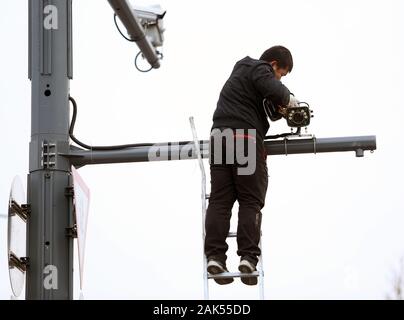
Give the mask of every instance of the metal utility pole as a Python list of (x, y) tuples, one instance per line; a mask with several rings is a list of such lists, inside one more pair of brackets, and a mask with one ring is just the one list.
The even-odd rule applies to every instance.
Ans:
[(69, 230), (73, 227), (72, 214), (72, 199), (65, 194), (70, 184), (70, 162), (65, 158), (60, 156), (59, 152), (69, 152), (69, 107), (68, 103), (69, 89), (69, 81), (72, 77), (72, 0), (29, 0), (29, 75), (32, 91), (31, 119), (31, 141), (29, 147), (29, 167), (27, 200), (30, 207), (30, 214), (27, 227), (27, 246), (28, 262), (26, 286), (26, 299), (73, 299), (73, 238), (69, 236)]
[[(31, 82), (32, 97), (31, 112), (31, 139), (29, 147), (29, 166), (27, 200), (27, 257), (25, 257), (27, 274), (26, 285), (26, 299), (73, 299), (73, 240), (74, 234), (72, 182), (71, 166), (79, 167), (90, 164), (192, 159), (197, 158), (193, 142), (170, 143), (166, 145), (146, 146), (98, 150), (94, 148), (90, 150), (81, 149), (70, 145), (69, 130), (69, 83), (73, 74), (72, 51), (72, 0), (29, 0), (29, 78)], [(287, 140), (266, 142), (266, 147), (270, 155), (281, 154), (354, 151), (358, 157), (363, 155), (363, 150), (376, 150), (376, 138), (372, 136), (340, 138)], [(143, 53), (154, 68), (159, 68), (159, 61), (147, 38), (141, 30), (130, 5), (127, 0), (108, 0), (111, 6)], [(209, 152), (208, 141), (202, 141), (201, 146), (202, 156), (206, 158)]]

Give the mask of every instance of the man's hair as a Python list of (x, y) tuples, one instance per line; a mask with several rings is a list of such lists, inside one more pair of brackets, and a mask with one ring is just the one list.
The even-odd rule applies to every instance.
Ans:
[(291, 72), (293, 68), (293, 59), (290, 51), (286, 48), (282, 46), (273, 46), (265, 51), (261, 56), (260, 59), (265, 61), (268, 62), (276, 61), (278, 66), (281, 68), (288, 68), (288, 71)]

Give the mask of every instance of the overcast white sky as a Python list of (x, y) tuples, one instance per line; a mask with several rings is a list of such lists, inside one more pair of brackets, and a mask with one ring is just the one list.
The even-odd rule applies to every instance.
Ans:
[[(256, 58), (270, 46), (280, 44), (289, 48), (294, 56), (295, 68), (283, 81), (298, 99), (308, 101), (316, 113), (309, 131), (319, 137), (377, 135), (377, 152), (356, 159), (353, 153), (279, 156), (268, 158), (270, 179), (262, 226), (266, 299), (383, 299), (390, 290), (392, 271), (404, 252), (403, 125), (403, 23), (404, 2), (399, 0), (359, 1), (286, 0), (282, 1), (160, 1), (167, 11), (164, 56), (161, 68), (145, 74), (136, 71), (132, 63), (138, 47), (121, 38), (114, 26), (112, 10), (107, 1), (91, 0), (74, 3), (74, 78), (71, 82), (71, 94), (79, 104), (75, 135), (83, 142), (94, 145), (187, 140), (193, 139), (187, 118), (194, 115), (200, 138), (207, 139), (219, 93), (235, 62), (247, 55)], [(79, 170), (92, 192), (88, 230), (84, 292), (85, 299), (203, 299), (200, 173), (196, 160), (184, 161), (88, 166)], [(0, 53), (0, 135), (2, 151), (0, 161), (0, 213), (6, 213), (10, 185), (15, 175), (21, 175), (25, 184), (28, 171), (28, 146), (30, 139), (30, 82), (27, 77), (27, 0), (3, 1), (0, 13), (0, 35), (2, 46)], [(221, 299), (253, 299), (258, 297), (258, 287), (246, 287), (237, 279), (231, 286), (220, 286), (210, 282), (211, 297)], [(0, 219), (0, 298), (9, 299), (11, 292), (8, 281), (5, 219)], [(230, 239), (228, 268), (236, 271), (238, 260), (234, 239)], [(287, 130), (286, 124), (277, 123), (269, 131), (273, 134)], [(77, 271), (75, 277), (75, 298), (79, 295)], [(232, 216), (238, 216), (236, 205)], [(152, 3), (144, 0), (137, 4)]]

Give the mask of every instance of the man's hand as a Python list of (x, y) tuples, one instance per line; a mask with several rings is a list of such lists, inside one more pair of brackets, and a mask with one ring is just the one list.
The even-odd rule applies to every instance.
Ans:
[(287, 111), (287, 107), (278, 106), (278, 111), (277, 109), (278, 113), (279, 113), (284, 117), (286, 117)]
[(277, 111), (284, 117), (286, 117), (287, 113), (287, 109), (293, 107), (299, 107), (299, 102), (292, 94), (290, 96), (290, 100), (288, 105), (286, 106), (278, 106), (278, 107)]
[(290, 100), (288, 105), (286, 106), (289, 107), (299, 107), (299, 101), (294, 97), (295, 96), (291, 94), (290, 96)]

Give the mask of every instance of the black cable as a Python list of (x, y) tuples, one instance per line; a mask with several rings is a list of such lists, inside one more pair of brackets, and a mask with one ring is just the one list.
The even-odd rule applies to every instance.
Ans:
[[(124, 35), (120, 28), (119, 27), (117, 21), (117, 16), (118, 15), (114, 14), (114, 22), (117, 29), (123, 38), (130, 42), (135, 42), (142, 39), (131, 39)], [(138, 67), (137, 61), (139, 56), (142, 52), (143, 51), (139, 51), (135, 58), (135, 66), (138, 71), (145, 73), (151, 71), (153, 68), (153, 66), (150, 67), (150, 69), (143, 70)], [(159, 52), (156, 53), (160, 55), (160, 58), (158, 59), (162, 59), (163, 58), (163, 54)]]
[(123, 38), (127, 40), (127, 41), (134, 42), (136, 41), (134, 40), (133, 40), (125, 36), (120, 29), (117, 22), (117, 18), (116, 20), (117, 15), (115, 13), (114, 15), (114, 19), (115, 25), (117, 29)]
[(138, 71), (145, 73), (151, 71), (153, 68), (153, 66), (150, 66), (150, 68), (145, 70), (140, 69), (138, 66), (137, 61), (140, 55), (141, 53), (142, 55), (142, 51), (139, 51), (135, 58), (135, 66)]
[(267, 140), (271, 139), (275, 139), (282, 138), (290, 136), (299, 135), (301, 130), (300, 126), (296, 131), (297, 132), (285, 133), (275, 135), (271, 135), (265, 136), (264, 140), (269, 139)]
[[(73, 97), (69, 96), (69, 101), (72, 102), (73, 108), (73, 114), (71, 123), (69, 129), (69, 135), (72, 140), (77, 144), (85, 149), (101, 151), (110, 150), (120, 150), (128, 148), (140, 147), (157, 146), (161, 145), (165, 146), (170, 145), (185, 145), (191, 143), (188, 141), (169, 142), (157, 143), (140, 143), (120, 145), (108, 146), (91, 146), (84, 143), (80, 141), (75, 137), (73, 133), (76, 120), (77, 116), (77, 103)], [(199, 143), (202, 144), (204, 140), (200, 140)]]
[[(82, 147), (89, 150), (103, 151), (110, 150), (120, 150), (128, 148), (140, 147), (157, 146), (162, 145), (166, 146), (175, 145), (186, 145), (190, 143), (190, 141), (167, 142), (157, 143), (140, 143), (119, 145), (109, 146), (94, 146), (88, 145), (84, 143), (77, 139), (74, 135), (74, 128), (77, 116), (77, 103), (73, 97), (69, 96), (69, 100), (73, 106), (73, 114), (71, 123), (69, 129), (69, 135), (72, 140), (77, 144)], [(269, 139), (276, 139), (284, 137), (296, 135), (300, 134), (301, 128), (297, 128), (296, 132), (265, 136), (264, 140)], [(200, 140), (199, 143), (203, 145), (204, 140)]]
[(265, 136), (264, 140), (275, 139), (276, 139), (289, 136), (294, 135), (291, 133), (281, 133), (283, 134), (271, 135)]
[[(137, 61), (139, 57), (142, 52), (140, 51), (139, 51), (135, 58), (135, 66), (138, 71), (146, 73), (147, 72), (151, 71), (153, 68), (153, 66), (150, 66), (150, 68), (145, 70), (140, 69), (137, 63)], [(156, 50), (156, 54), (158, 57), (158, 59), (162, 60), (163, 58), (163, 53), (160, 52)]]

